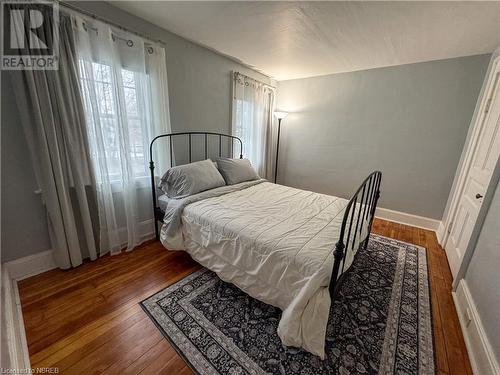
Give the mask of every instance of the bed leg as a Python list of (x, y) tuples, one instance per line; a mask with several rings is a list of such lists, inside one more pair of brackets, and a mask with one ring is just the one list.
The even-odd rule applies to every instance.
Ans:
[(156, 218), (156, 215), (154, 218), (155, 234), (155, 239), (158, 240), (159, 240), (159, 233), (158, 226), (158, 222)]

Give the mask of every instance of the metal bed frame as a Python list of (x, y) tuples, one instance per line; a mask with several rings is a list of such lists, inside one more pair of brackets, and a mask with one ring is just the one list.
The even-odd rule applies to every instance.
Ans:
[[(329, 288), (330, 295), (333, 302), (337, 295), (341, 284), (350, 269), (350, 265), (345, 270), (345, 262), (346, 256), (350, 251), (354, 260), (359, 250), (367, 250), (372, 224), (380, 193), (380, 187), (382, 175), (381, 171), (373, 171), (362, 183), (346, 205), (339, 237), (334, 247), (334, 263)], [(170, 158), (170, 167), (174, 167), (173, 158), (173, 137), (188, 136), (188, 154), (189, 164), (192, 160), (192, 141), (194, 136), (203, 136), (204, 158), (208, 159), (208, 138), (218, 137), (218, 157), (223, 156), (222, 141), (230, 141), (229, 157), (234, 157), (234, 141), (239, 142), (239, 159), (243, 158), (243, 142), (238, 137), (221, 133), (193, 131), (193, 132), (170, 133), (157, 136), (150, 142), (150, 159), (149, 166), (151, 175), (152, 195), (155, 231), (156, 239), (159, 239), (158, 221), (163, 221), (164, 212), (158, 207), (155, 178), (154, 174), (153, 147), (156, 140), (163, 138), (168, 138)], [(355, 247), (357, 239), (359, 245)]]

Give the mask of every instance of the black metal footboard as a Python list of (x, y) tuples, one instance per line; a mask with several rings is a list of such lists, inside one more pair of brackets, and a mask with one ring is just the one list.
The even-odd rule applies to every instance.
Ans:
[(381, 171), (375, 171), (368, 176), (354, 194), (346, 206), (341, 228), (339, 239), (335, 246), (334, 255), (334, 264), (329, 287), (330, 296), (333, 301), (346, 274), (352, 263), (346, 265), (346, 259), (353, 260), (359, 249), (367, 249), (372, 224), (380, 193), (380, 186), (382, 175)]

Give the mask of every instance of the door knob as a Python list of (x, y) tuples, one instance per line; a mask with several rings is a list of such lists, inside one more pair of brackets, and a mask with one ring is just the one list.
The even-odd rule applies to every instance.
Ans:
[(475, 197), (477, 198), (475, 199), (479, 199), (483, 197), (483, 195), (479, 194), (478, 192)]

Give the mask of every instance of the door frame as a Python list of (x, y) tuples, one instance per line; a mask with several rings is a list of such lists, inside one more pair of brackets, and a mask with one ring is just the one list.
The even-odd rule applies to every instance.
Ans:
[[(451, 199), (449, 209), (447, 215), (442, 221), (442, 225), (438, 230), (437, 237), (442, 248), (446, 249), (450, 233), (451, 226), (454, 220), (458, 210), (458, 204), (463, 193), (466, 183), (466, 179), (470, 170), (474, 155), (483, 130), (481, 126), (484, 120), (488, 103), (495, 79), (496, 75), (500, 72), (500, 48), (495, 51), (494, 56), (483, 85), (484, 88), (481, 93), (479, 105), (475, 116), (470, 139), (466, 145), (466, 150), (463, 161), (459, 167), (455, 185), (450, 194)], [(472, 234), (462, 258), (461, 263), (453, 284), (455, 288), (467, 267), (477, 238), (492, 197), (492, 186), (496, 188), (496, 183), (498, 182), (499, 162), (490, 181), (478, 216), (476, 220)]]

